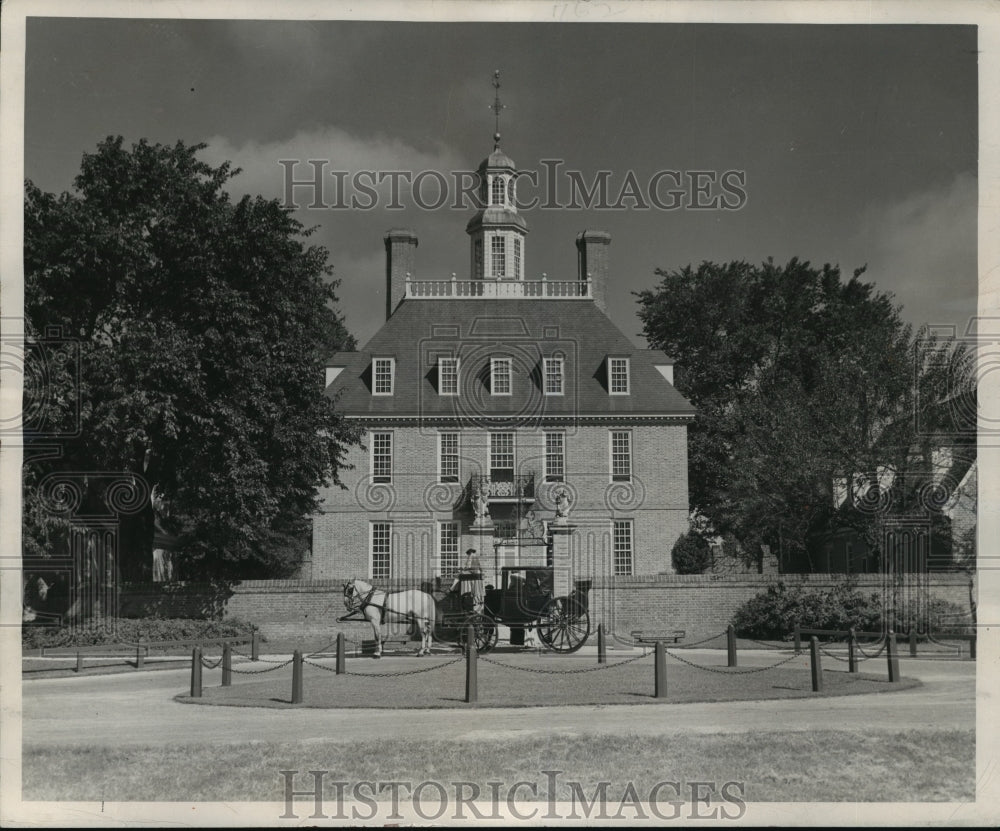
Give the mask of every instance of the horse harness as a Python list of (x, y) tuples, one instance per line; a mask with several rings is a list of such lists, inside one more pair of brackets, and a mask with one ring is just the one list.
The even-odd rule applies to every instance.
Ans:
[[(356, 591), (356, 587), (352, 587), (355, 592), (354, 596), (360, 599), (359, 605), (356, 608), (363, 616), (365, 607), (371, 606), (380, 610), (380, 626), (385, 624), (385, 621), (387, 612), (391, 612), (400, 616), (408, 618), (415, 619), (416, 615), (411, 612), (400, 612), (390, 608), (384, 603), (380, 605), (370, 601), (377, 589), (373, 586), (364, 598), (359, 597), (361, 593)], [(385, 598), (388, 598), (389, 592), (384, 592)]]

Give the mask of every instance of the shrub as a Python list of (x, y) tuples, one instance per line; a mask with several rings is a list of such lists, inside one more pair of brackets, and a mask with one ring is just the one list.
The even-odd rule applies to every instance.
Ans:
[(860, 631), (879, 631), (882, 625), (882, 606), (878, 593), (862, 594), (852, 581), (847, 580), (826, 591), (818, 590), (808, 591), (798, 586), (790, 588), (782, 582), (769, 586), (767, 590), (746, 601), (735, 613), (732, 622), (738, 634), (745, 637), (776, 639), (789, 637), (797, 620), (802, 628), (839, 629), (855, 628)]
[(222, 621), (148, 618), (144, 619), (112, 618), (97, 622), (91, 622), (78, 627), (23, 626), (22, 631), (22, 644), (24, 648), (87, 646), (139, 641), (156, 641), (209, 639), (250, 635), (253, 628), (251, 624), (237, 619)]
[(707, 541), (700, 535), (692, 531), (680, 535), (674, 545), (671, 553), (674, 570), (679, 574), (700, 574), (704, 572), (710, 567), (712, 559), (711, 550)]

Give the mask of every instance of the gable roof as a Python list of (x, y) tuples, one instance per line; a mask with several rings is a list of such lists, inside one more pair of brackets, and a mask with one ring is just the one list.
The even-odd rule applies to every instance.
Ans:
[[(326, 365), (344, 368), (325, 393), (338, 399), (338, 410), (351, 417), (389, 417), (396, 416), (455, 417), (500, 416), (509, 418), (599, 416), (652, 416), (693, 417), (695, 410), (654, 366), (669, 361), (664, 354), (635, 346), (590, 300), (484, 299), (405, 300), (361, 351), (334, 355)], [(488, 385), (490, 357), (511, 357), (513, 374), (511, 396), (491, 396)], [(606, 356), (630, 357), (630, 395), (610, 395), (607, 387)], [(438, 357), (459, 356), (461, 385), (459, 396), (438, 395), (437, 380)], [(394, 395), (372, 396), (371, 363), (373, 357), (392, 357), (395, 362)], [(542, 358), (561, 355), (564, 359), (564, 395), (543, 395)]]

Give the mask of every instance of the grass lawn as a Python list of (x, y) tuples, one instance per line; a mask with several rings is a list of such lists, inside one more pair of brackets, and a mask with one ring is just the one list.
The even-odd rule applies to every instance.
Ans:
[[(560, 771), (556, 799), (570, 799), (568, 781), (580, 782), (589, 796), (600, 781), (610, 781), (611, 813), (631, 780), (638, 794), (646, 795), (655, 783), (666, 780), (681, 782), (683, 799), (689, 782), (740, 782), (747, 802), (792, 801), (967, 801), (975, 799), (975, 731), (912, 730), (882, 733), (834, 730), (810, 733), (796, 732), (724, 735), (534, 737), (482, 742), (375, 740), (360, 751), (332, 741), (270, 744), (194, 745), (165, 748), (24, 748), (22, 764), (25, 800), (189, 801), (228, 801), (281, 802), (285, 796), (279, 770), (326, 770), (326, 782), (397, 781), (416, 783), (430, 779), (447, 784), (458, 781), (478, 783), (485, 795), (488, 781), (502, 781), (507, 789), (521, 778), (538, 783), (538, 800), (548, 799), (547, 778), (541, 771)], [(299, 817), (312, 813), (312, 798), (303, 800)], [(304, 774), (295, 786), (304, 789), (313, 780)]]
[[(724, 655), (683, 656), (714, 671), (690, 667), (667, 657), (667, 700), (653, 698), (654, 676), (652, 655), (627, 663), (611, 658), (607, 669), (596, 670), (594, 659), (569, 658), (565, 656), (493, 654), (487, 656), (508, 666), (499, 666), (482, 659), (478, 662), (479, 704), (483, 706), (540, 706), (556, 704), (631, 704), (814, 697), (808, 667), (780, 667), (761, 672), (745, 672), (753, 667), (726, 668)], [(437, 656), (422, 658), (348, 661), (348, 674), (339, 676), (307, 663), (303, 670), (304, 707), (442, 708), (476, 706), (465, 703), (465, 660)], [(219, 687), (219, 670), (204, 673), (203, 698), (190, 700), (183, 688), (177, 691), (181, 700), (196, 703), (234, 706), (289, 707), (291, 694), (291, 665), (262, 673), (268, 665), (244, 663), (233, 667), (261, 675), (234, 675), (232, 687)], [(891, 685), (884, 676), (872, 674), (851, 675), (840, 669), (824, 669), (824, 695), (843, 695), (904, 690), (920, 684), (909, 678)], [(433, 670), (384, 679), (374, 673), (411, 671), (419, 669)], [(333, 662), (326, 658), (319, 663), (332, 668)]]

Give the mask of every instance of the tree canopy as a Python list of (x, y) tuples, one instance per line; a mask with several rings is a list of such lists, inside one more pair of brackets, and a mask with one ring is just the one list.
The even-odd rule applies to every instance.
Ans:
[[(852, 523), (877, 548), (876, 511), (837, 511), (831, 492), (834, 479), (863, 477), (871, 483), (888, 470), (902, 483), (917, 435), (931, 414), (940, 417), (942, 401), (970, 387), (971, 355), (962, 343), (906, 325), (891, 297), (862, 279), (863, 268), (844, 281), (837, 267), (815, 268), (795, 258), (782, 267), (769, 260), (759, 266), (740, 261), (656, 272), (661, 279), (655, 288), (638, 293), (639, 313), (649, 343), (676, 359), (675, 385), (699, 410), (689, 432), (691, 506), (708, 519), (717, 533), (734, 533), (751, 559), (759, 565), (764, 545), (789, 553), (805, 553), (812, 536), (843, 522)], [(897, 496), (905, 500), (908, 493), (897, 488)]]
[[(316, 508), (319, 485), (337, 483), (345, 449), (356, 438), (323, 393), (325, 360), (335, 351), (355, 347), (338, 311), (326, 249), (303, 242), (310, 232), (275, 200), (246, 196), (235, 202), (223, 188), (239, 172), (227, 163), (215, 168), (196, 157), (205, 145), (138, 143), (127, 149), (121, 137), (110, 137), (85, 156), (73, 191), (54, 196), (26, 182), (25, 219), (25, 306), (29, 338), (44, 339), (55, 331), (79, 345), (81, 371), (48, 374), (49, 399), (70, 402), (50, 409), (53, 420), (79, 417), (79, 431), (60, 439), (58, 457), (32, 461), (29, 435), (25, 482), (26, 553), (44, 554), (60, 544), (59, 523), (40, 505), (36, 484), (51, 470), (125, 473), (142, 477), (164, 497), (188, 577), (285, 575), (308, 544), (308, 515)], [(120, 565), (125, 576), (145, 577), (152, 543), (152, 508), (123, 519)]]

